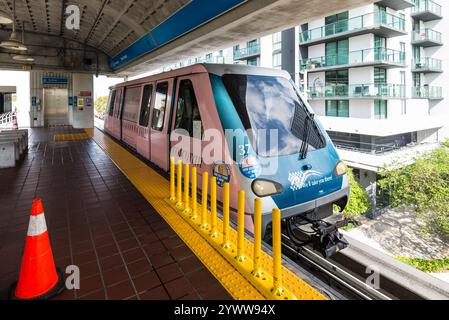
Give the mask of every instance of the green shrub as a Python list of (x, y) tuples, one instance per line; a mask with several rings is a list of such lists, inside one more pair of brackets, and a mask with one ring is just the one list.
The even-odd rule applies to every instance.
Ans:
[(413, 267), (419, 270), (426, 272), (439, 272), (449, 270), (449, 258), (437, 259), (431, 259), (431, 260), (416, 258), (408, 258), (399, 256), (397, 259), (403, 262), (408, 264)]
[(417, 156), (413, 164), (396, 169), (390, 170), (384, 169), (381, 173), (381, 178), (379, 181), (379, 187), (390, 194), (390, 201), (392, 206), (409, 205), (415, 210), (419, 218), (425, 222), (429, 233), (438, 234), (449, 236), (449, 148), (442, 145), (442, 147), (426, 153)]
[[(352, 170), (349, 168), (347, 168), (350, 187), (350, 198), (348, 204), (343, 212), (346, 217), (352, 217), (357, 216), (363, 214), (371, 209), (371, 204), (369, 200), (366, 192), (362, 186), (355, 180)], [(338, 206), (336, 210), (339, 210)]]

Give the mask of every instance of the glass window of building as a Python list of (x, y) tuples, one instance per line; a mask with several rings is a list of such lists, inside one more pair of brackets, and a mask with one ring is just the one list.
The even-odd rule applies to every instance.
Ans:
[(374, 68), (374, 83), (377, 84), (382, 83), (386, 83), (387, 81), (387, 72), (386, 68), (383, 68), (378, 67)]
[(344, 32), (348, 30), (348, 23), (349, 13), (350, 12), (346, 11), (341, 13), (325, 17), (325, 32), (326, 36), (341, 32)]
[(247, 65), (256, 66), (258, 66), (258, 59), (256, 58), (252, 58), (247, 60)]
[(326, 66), (339, 65), (344, 64), (348, 64), (349, 46), (349, 41), (348, 39), (344, 39), (339, 41), (326, 43), (325, 51), (326, 53)]
[(273, 52), (276, 51), (278, 51), (282, 49), (282, 32), (277, 32), (272, 35), (273, 39)]
[(337, 117), (349, 117), (349, 101), (347, 100), (326, 100), (326, 108), (325, 113), (326, 111), (326, 116)]
[(375, 119), (387, 119), (387, 101), (385, 100), (375, 100), (374, 103), (374, 115)]
[(277, 69), (281, 69), (282, 67), (282, 54), (280, 53), (277, 53), (273, 54), (273, 68)]

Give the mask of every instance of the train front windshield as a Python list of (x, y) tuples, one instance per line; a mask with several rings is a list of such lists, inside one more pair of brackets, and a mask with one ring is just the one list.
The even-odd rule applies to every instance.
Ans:
[(251, 129), (253, 134), (251, 141), (254, 149), (261, 157), (268, 157), (285, 156), (301, 152), (305, 140), (307, 144), (308, 152), (325, 147), (324, 139), (306, 107), (290, 81), (281, 77), (250, 75), (242, 75), (226, 74), (221, 77), (246, 130)]

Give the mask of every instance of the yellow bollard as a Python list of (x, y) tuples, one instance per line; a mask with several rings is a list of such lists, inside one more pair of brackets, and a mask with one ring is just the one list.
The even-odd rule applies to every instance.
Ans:
[(231, 244), (229, 240), (229, 229), (230, 217), (229, 208), (230, 204), (229, 193), (229, 183), (224, 183), (223, 190), (223, 239), (222, 246), (226, 249), (231, 247)]
[(189, 193), (190, 183), (189, 179), (190, 177), (190, 166), (189, 164), (185, 164), (184, 167), (184, 213), (189, 214), (190, 212), (190, 197)]
[(204, 172), (203, 174), (202, 181), (202, 209), (201, 222), (201, 226), (202, 228), (206, 228), (208, 227), (207, 220), (207, 213), (208, 193), (208, 172)]
[(194, 167), (192, 169), (192, 205), (191, 216), (190, 214), (191, 219), (196, 220), (198, 216), (197, 215), (197, 169), (198, 168)]
[(254, 202), (254, 246), (253, 269), (253, 274), (255, 277), (262, 278), (263, 276), (263, 271), (260, 265), (261, 253), (261, 241), (262, 237), (261, 230), (262, 220), (261, 222), (262, 216), (262, 202), (260, 198), (256, 198)]
[(218, 237), (217, 224), (217, 209), (216, 211), (217, 206), (216, 187), (216, 177), (214, 176), (212, 177), (211, 178), (211, 229), (210, 236), (214, 238)]
[(176, 201), (175, 188), (175, 161), (174, 157), (171, 157), (170, 160), (170, 201), (174, 202)]
[(177, 201), (176, 205), (178, 208), (182, 208), (183, 205), (182, 200), (182, 160), (178, 160), (177, 173), (177, 196), (176, 194)]
[(280, 296), (283, 294), (282, 281), (282, 276), (281, 253), (281, 215), (279, 209), (273, 209), (272, 214), (272, 237), (273, 259), (273, 286), (272, 291), (275, 295)]
[(244, 221), (245, 217), (245, 193), (243, 190), (239, 190), (238, 195), (238, 206), (237, 229), (237, 233), (238, 237), (237, 242), (237, 255), (236, 259), (240, 262), (244, 262), (246, 259), (246, 257), (244, 253), (245, 227)]

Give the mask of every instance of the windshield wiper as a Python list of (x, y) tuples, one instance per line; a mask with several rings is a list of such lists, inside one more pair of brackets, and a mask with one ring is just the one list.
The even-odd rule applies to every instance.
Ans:
[(306, 117), (304, 123), (304, 129), (303, 133), (302, 142), (300, 150), (300, 160), (303, 160), (307, 158), (308, 151), (309, 147), (309, 143), (310, 131), (312, 126), (311, 123), (312, 123), (314, 119), (314, 115), (307, 112), (306, 113)]

